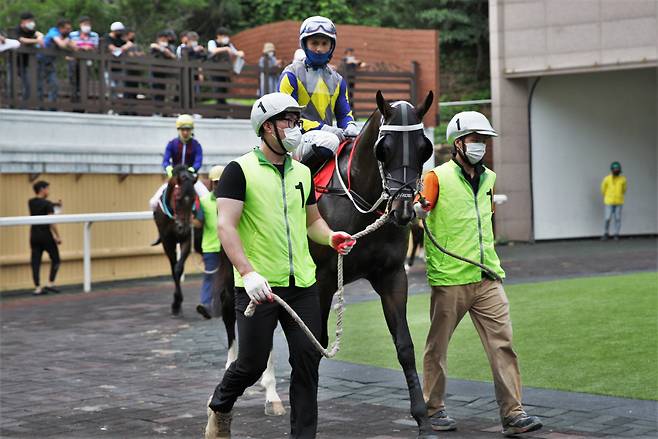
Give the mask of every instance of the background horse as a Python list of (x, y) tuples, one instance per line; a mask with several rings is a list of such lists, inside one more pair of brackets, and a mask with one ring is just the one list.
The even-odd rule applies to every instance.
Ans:
[[(177, 316), (180, 312), (183, 297), (180, 285), (181, 277), (183, 275), (185, 262), (191, 250), (192, 221), (196, 200), (196, 194), (194, 188), (196, 177), (185, 166), (179, 165), (174, 170), (157, 208), (154, 213), (154, 219), (157, 226), (161, 242), (171, 267), (172, 275), (175, 285), (174, 299), (171, 308), (172, 314)], [(177, 244), (180, 244), (180, 257), (177, 256)], [(197, 233), (195, 238), (200, 238), (202, 233)]]
[[(429, 93), (418, 109), (406, 102), (387, 103), (381, 93), (376, 92), (378, 110), (371, 115), (356, 141), (339, 156), (339, 170), (362, 210), (368, 210), (380, 197), (382, 190), (382, 175), (384, 189), (394, 198), (391, 202), (391, 221), (372, 233), (358, 240), (357, 244), (344, 261), (344, 284), (366, 278), (380, 297), (386, 322), (396, 348), (397, 356), (405, 376), (410, 396), (411, 413), (419, 427), (419, 437), (435, 437), (429, 421), (415, 363), (414, 348), (406, 317), (407, 278), (404, 266), (408, 245), (410, 223), (414, 217), (413, 198), (419, 186), (423, 164), (432, 154), (432, 142), (424, 136), (422, 129), (403, 131), (390, 127), (380, 130), (380, 125), (406, 126), (419, 124), (432, 104), (433, 94)], [(380, 213), (361, 214), (349, 198), (337, 195), (333, 189), (318, 202), (322, 216), (333, 230), (342, 230), (353, 234), (364, 229), (378, 218)], [(337, 254), (332, 248), (311, 243), (311, 253), (317, 265), (317, 278), (324, 321), (321, 342), (326, 347), (328, 342), (327, 320), (330, 312), (332, 297), (337, 288)], [(386, 208), (383, 202), (378, 209)], [(331, 186), (338, 186), (332, 181)]]

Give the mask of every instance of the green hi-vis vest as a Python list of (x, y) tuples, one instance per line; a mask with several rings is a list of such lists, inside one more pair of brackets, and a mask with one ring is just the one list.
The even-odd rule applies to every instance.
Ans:
[[(306, 204), (311, 188), (311, 176), (309, 168), (289, 157), (285, 157), (283, 177), (274, 165), (267, 160), (259, 148), (235, 160), (241, 166), (246, 182), (246, 188), (243, 209), (238, 226), (238, 231), (246, 256), (256, 272), (264, 276), (272, 287), (282, 287), (289, 286), (289, 276), (294, 276), (296, 287), (309, 287), (315, 283), (315, 265), (309, 252), (306, 222)], [(244, 287), (240, 274), (234, 269), (235, 285)]]
[[(494, 240), (492, 224), (492, 207), (493, 189), (496, 178), (496, 174), (487, 168), (481, 175), (477, 195), (475, 195), (471, 186), (463, 175), (460, 166), (452, 160), (432, 170), (439, 178), (439, 195), (437, 204), (430, 213), (427, 219), (427, 225), (439, 243), (448, 250), (456, 254), (484, 264), (502, 277), (506, 276), (494, 248)], [(478, 267), (444, 254), (425, 236), (425, 245), (428, 279), (430, 286), (438, 286), (461, 285), (482, 281), (482, 270)]]
[(210, 192), (199, 199), (204, 218), (202, 241), (202, 253), (212, 253), (219, 252), (221, 248), (220, 242), (217, 231), (217, 215), (216, 198), (213, 192)]

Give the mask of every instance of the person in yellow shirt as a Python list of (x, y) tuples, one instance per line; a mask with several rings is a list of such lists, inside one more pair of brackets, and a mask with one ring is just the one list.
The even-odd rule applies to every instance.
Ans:
[(605, 217), (604, 234), (601, 239), (606, 241), (609, 237), (609, 227), (611, 219), (614, 218), (614, 239), (618, 241), (621, 225), (622, 208), (624, 203), (624, 197), (627, 187), (626, 177), (621, 175), (622, 170), (620, 163), (615, 161), (610, 165), (611, 173), (604, 178), (601, 184), (601, 193), (603, 196), (603, 200), (605, 207)]

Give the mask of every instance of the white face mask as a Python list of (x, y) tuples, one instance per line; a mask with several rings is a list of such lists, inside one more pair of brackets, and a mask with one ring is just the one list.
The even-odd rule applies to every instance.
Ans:
[(191, 47), (194, 48), (198, 46), (198, 42), (196, 41), (191, 41), (190, 44)]
[(32, 21), (25, 24), (25, 27), (26, 29), (31, 31), (35, 29), (36, 25), (35, 22)]
[(282, 131), (284, 131), (285, 137), (282, 141), (284, 148), (289, 152), (294, 151), (300, 144), (302, 139), (302, 135), (301, 128), (296, 126), (292, 128), (286, 128)]
[(465, 146), (466, 147), (465, 154), (471, 164), (475, 164), (481, 161), (484, 156), (486, 152), (486, 145), (483, 143), (466, 143)]
[(224, 37), (221, 39), (221, 43), (225, 45), (229, 44), (230, 38), (228, 37)]
[(88, 25), (84, 25), (80, 27), (81, 32), (87, 34), (91, 32), (92, 27)]

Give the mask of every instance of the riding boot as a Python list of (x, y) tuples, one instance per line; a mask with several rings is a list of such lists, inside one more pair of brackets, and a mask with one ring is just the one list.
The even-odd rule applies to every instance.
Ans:
[(320, 146), (313, 145), (301, 156), (300, 162), (307, 166), (310, 170), (313, 177), (324, 165), (328, 160), (332, 158), (334, 153), (330, 149)]

